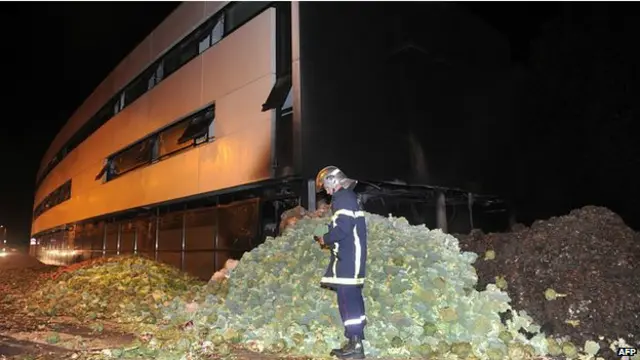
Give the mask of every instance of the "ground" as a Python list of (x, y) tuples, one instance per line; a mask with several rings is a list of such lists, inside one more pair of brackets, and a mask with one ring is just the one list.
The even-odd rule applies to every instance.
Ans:
[[(23, 295), (29, 292), (46, 273), (53, 273), (59, 268), (55, 266), (46, 266), (25, 254), (14, 253), (0, 260), (0, 360), (28, 359), (37, 360), (70, 359), (80, 360), (89, 358), (94, 354), (110, 348), (126, 347), (140, 337), (120, 331), (116, 324), (101, 321), (99, 328), (93, 324), (83, 324), (71, 317), (44, 317), (26, 313)], [(252, 353), (238, 349), (235, 353), (238, 360), (274, 360), (280, 358), (272, 355)]]

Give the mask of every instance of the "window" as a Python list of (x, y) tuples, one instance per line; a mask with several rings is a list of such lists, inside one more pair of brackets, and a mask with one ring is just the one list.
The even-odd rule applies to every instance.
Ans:
[(210, 19), (204, 27), (204, 31), (199, 44), (199, 55), (203, 52), (220, 41), (224, 35), (224, 13), (221, 13), (220, 16)]
[(124, 107), (125, 103), (125, 92), (123, 91), (117, 101), (115, 102), (114, 107), (114, 115), (119, 113)]
[(38, 217), (45, 212), (51, 208), (71, 198), (71, 180), (69, 180), (57, 188), (45, 197), (41, 202), (35, 209), (33, 215), (34, 219)]
[(105, 163), (98, 174), (94, 177), (96, 181), (104, 178), (104, 176), (106, 173), (109, 166), (110, 161), (106, 159)]
[(113, 173), (107, 175), (109, 179), (111, 176), (115, 177), (119, 176), (140, 166), (150, 162), (152, 159), (154, 143), (154, 138), (147, 138), (116, 155), (110, 160), (112, 167)]
[(196, 141), (201, 138), (207, 136), (209, 133), (209, 128), (213, 121), (215, 116), (215, 106), (210, 107), (205, 109), (191, 118), (187, 127), (182, 135), (178, 140), (178, 143), (183, 143), (191, 141)]
[(223, 12), (216, 22), (212, 30), (211, 31), (211, 46), (212, 46), (218, 43), (224, 36), (224, 29), (225, 17)]
[[(147, 85), (147, 91), (151, 90), (155, 85), (162, 81), (164, 73), (164, 62), (162, 59), (161, 61), (156, 64), (155, 63), (155, 68), (152, 67), (152, 71), (149, 77)], [(145, 92), (143, 91), (142, 90), (140, 96)]]
[(262, 111), (267, 111), (273, 109), (282, 108), (285, 103), (291, 90), (292, 86), (292, 82), (291, 75), (290, 74), (278, 78), (272, 89), (265, 102), (262, 106)]
[[(43, 180), (64, 157), (97, 130), (111, 118), (120, 112), (188, 62), (220, 41), (231, 32), (237, 29), (269, 7), (273, 2), (232, 2), (221, 11), (214, 15), (142, 72), (124, 88), (122, 92), (117, 94), (111, 99), (63, 146), (61, 151), (57, 154), (58, 160), (46, 167), (36, 182), (36, 186), (40, 185)], [(285, 9), (282, 16), (277, 16), (278, 20), (291, 15), (282, 4), (276, 4), (277, 9)], [(183, 141), (190, 141), (188, 135)], [(193, 131), (193, 127), (189, 131)]]
[(142, 74), (135, 78), (133, 82), (126, 86), (125, 90), (127, 103), (124, 105), (128, 106), (139, 98), (148, 91), (148, 81), (153, 75), (150, 70), (146, 70)]
[(230, 33), (244, 24), (267, 8), (272, 3), (268, 2), (252, 1), (250, 2), (237, 2), (232, 5), (225, 10), (226, 19), (225, 23), (226, 27), (226, 34)]
[(215, 109), (212, 105), (186, 118), (164, 130), (158, 134), (158, 159), (197, 144), (198, 140), (204, 138), (206, 139), (210, 133), (210, 126), (213, 122)]
[(189, 125), (189, 122), (185, 121), (181, 121), (180, 123), (176, 124), (165, 130), (160, 133), (158, 137), (158, 158), (171, 154), (188, 147), (193, 144), (187, 142), (179, 143), (181, 137)]
[(165, 129), (153, 134), (106, 160), (104, 165), (95, 178), (96, 181), (100, 180), (109, 181), (125, 173), (141, 166), (163, 158), (187, 148), (195, 146), (209, 139), (212, 133), (212, 126), (215, 115), (215, 105), (211, 105), (185, 118)]
[(202, 35), (202, 29), (199, 29), (193, 34), (184, 39), (183, 41), (176, 45), (173, 49), (169, 51), (164, 59), (164, 73), (167, 77), (176, 71), (194, 58), (199, 54), (199, 48), (198, 50), (199, 42), (198, 37), (206, 37), (206, 35)]

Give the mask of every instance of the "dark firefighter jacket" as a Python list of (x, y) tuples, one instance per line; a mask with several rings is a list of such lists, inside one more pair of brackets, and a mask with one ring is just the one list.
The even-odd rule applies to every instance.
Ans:
[(351, 285), (360, 286), (364, 284), (367, 253), (367, 232), (364, 214), (361, 210), (355, 193), (348, 189), (341, 189), (332, 195), (332, 222), (328, 225), (329, 230), (323, 237), (325, 243), (331, 250), (331, 256), (328, 268), (324, 276), (321, 280), (322, 285), (330, 287), (337, 285)]

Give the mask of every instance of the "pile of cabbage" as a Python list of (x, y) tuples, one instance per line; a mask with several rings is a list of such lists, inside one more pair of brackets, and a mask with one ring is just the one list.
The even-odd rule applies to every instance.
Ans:
[[(144, 344), (113, 350), (106, 358), (148, 356), (159, 359), (205, 358), (215, 355), (233, 355), (237, 346), (251, 351), (327, 359), (330, 349), (341, 346), (344, 331), (333, 292), (320, 287), (319, 282), (329, 261), (329, 251), (321, 249), (311, 236), (318, 225), (327, 223), (327, 218), (304, 218), (275, 238), (267, 238), (264, 243), (244, 255), (228, 280), (206, 285), (167, 265), (136, 257), (122, 257), (63, 275), (32, 296), (36, 308), (48, 314), (62, 313), (91, 318), (109, 318), (126, 323), (145, 339)], [(565, 339), (549, 339), (525, 312), (511, 309), (509, 296), (492, 283), (483, 291), (474, 290), (478, 278), (473, 265), (478, 255), (461, 251), (457, 239), (438, 230), (430, 230), (423, 226), (412, 226), (403, 218), (383, 217), (367, 213), (368, 237), (367, 278), (364, 291), (368, 322), (365, 332), (365, 348), (369, 358), (414, 358), (514, 360), (529, 359), (551, 353), (574, 358), (579, 356), (577, 347)], [(600, 350), (595, 342), (584, 345), (586, 353), (595, 354)], [(506, 313), (510, 314), (504, 321), (500, 317)]]
[(127, 255), (103, 259), (94, 263), (72, 265), (70, 271), (62, 271), (52, 279), (42, 283), (38, 290), (29, 295), (27, 301), (27, 311), (40, 315), (58, 316), (60, 315), (71, 316), (84, 320), (94, 320), (107, 319), (122, 323), (128, 323), (137, 325), (173, 322), (189, 316), (190, 304), (219, 302), (217, 295), (224, 290), (220, 287), (213, 288), (171, 266), (138, 256)]
[[(547, 340), (525, 312), (517, 312), (510, 308), (508, 295), (491, 284), (482, 293), (474, 290), (477, 278), (473, 264), (477, 257), (475, 253), (461, 252), (457, 239), (438, 230), (430, 230), (422, 226), (412, 226), (404, 219), (367, 214), (368, 234), (368, 251), (367, 278), (364, 291), (368, 322), (365, 332), (367, 354), (372, 357), (445, 357), (454, 354), (459, 358), (520, 359), (548, 353)], [(330, 349), (337, 347), (345, 340), (334, 293), (318, 286), (328, 261), (328, 250), (322, 250), (311, 236), (318, 224), (325, 223), (327, 219), (303, 219), (278, 238), (269, 238), (257, 248), (244, 255), (229, 279), (229, 291), (223, 306), (218, 307), (215, 315), (205, 314), (209, 322), (201, 321), (206, 338), (214, 345), (229, 342), (242, 344), (252, 351), (326, 357)], [(512, 315), (503, 325), (500, 314), (510, 310)], [(535, 335), (529, 339), (520, 332), (521, 328)]]

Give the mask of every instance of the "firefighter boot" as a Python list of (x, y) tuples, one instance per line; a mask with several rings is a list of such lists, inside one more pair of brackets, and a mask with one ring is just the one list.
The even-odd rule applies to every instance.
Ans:
[(341, 359), (365, 359), (364, 349), (361, 337), (357, 336), (352, 336), (347, 343), (340, 349), (333, 349), (330, 354), (337, 357)]

